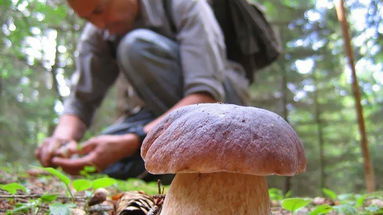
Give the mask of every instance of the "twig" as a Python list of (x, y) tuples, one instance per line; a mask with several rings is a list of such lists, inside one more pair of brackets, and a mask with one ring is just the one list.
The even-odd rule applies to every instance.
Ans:
[(105, 205), (99, 204), (97, 205), (91, 206), (88, 211), (89, 212), (101, 212), (114, 210), (114, 207), (110, 205)]
[(158, 190), (158, 194), (162, 194), (162, 193), (161, 190), (162, 192), (161, 187), (161, 180), (159, 179), (157, 180)]
[[(0, 195), (0, 199), (7, 199), (9, 198), (14, 199), (30, 199), (39, 198), (43, 196), (42, 194), (27, 194), (23, 195)], [(72, 200), (72, 198), (70, 197), (61, 196), (57, 196), (57, 199), (64, 200)], [(85, 201), (88, 199), (85, 197), (73, 197), (74, 200), (79, 201)], [(58, 195), (56, 194), (51, 194), (54, 195)]]

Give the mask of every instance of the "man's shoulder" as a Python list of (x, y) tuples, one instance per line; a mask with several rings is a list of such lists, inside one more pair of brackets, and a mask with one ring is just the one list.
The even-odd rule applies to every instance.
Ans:
[(115, 37), (114, 36), (108, 33), (107, 30), (101, 29), (89, 22), (87, 22), (84, 27), (80, 38), (80, 41), (99, 40), (111, 40)]
[(95, 26), (89, 22), (87, 23), (86, 23), (83, 29), (80, 39), (82, 40), (86, 40), (92, 37), (93, 37), (97, 36), (101, 34), (101, 30), (99, 29)]

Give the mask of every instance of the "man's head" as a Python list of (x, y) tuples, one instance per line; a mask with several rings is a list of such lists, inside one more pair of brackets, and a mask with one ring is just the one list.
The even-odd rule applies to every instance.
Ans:
[(67, 0), (72, 9), (81, 17), (89, 21), (98, 27), (104, 29), (108, 30), (111, 34), (123, 34), (127, 32), (132, 29), (133, 25), (138, 13), (139, 9), (138, 0)]

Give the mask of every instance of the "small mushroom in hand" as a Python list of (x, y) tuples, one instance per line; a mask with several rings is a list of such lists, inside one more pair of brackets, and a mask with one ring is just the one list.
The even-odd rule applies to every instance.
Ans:
[(55, 151), (54, 157), (55, 156), (65, 158), (71, 158), (73, 154), (77, 153), (78, 149), (78, 145), (76, 141), (72, 140), (71, 141), (67, 141), (62, 143), (61, 144)]
[(270, 205), (266, 175), (282, 175), (291, 176), (305, 171), (306, 163), (303, 147), (296, 133), (290, 125), (278, 115), (263, 109), (225, 104), (198, 104), (180, 108), (170, 113), (149, 132), (141, 148), (141, 154), (145, 162), (146, 169), (151, 173), (156, 174), (175, 173), (176, 175), (165, 198), (161, 214), (167, 215), (212, 214), (228, 215), (237, 214), (250, 214), (263, 215), (270, 214)]

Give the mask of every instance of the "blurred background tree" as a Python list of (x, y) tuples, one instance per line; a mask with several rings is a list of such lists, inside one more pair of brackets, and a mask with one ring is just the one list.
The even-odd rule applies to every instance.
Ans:
[[(346, 64), (341, 31), (336, 16), (333, 1), (273, 0), (258, 0), (280, 36), (284, 52), (277, 62), (270, 67), (256, 74), (256, 80), (251, 88), (252, 105), (274, 111), (285, 117), (294, 127), (304, 142), (309, 163), (306, 173), (296, 177), (285, 179), (270, 177), (271, 186), (283, 189), (291, 189), (295, 195), (315, 195), (320, 193), (323, 186), (339, 192), (364, 192), (363, 161), (359, 145), (359, 136), (350, 83), (350, 71), (344, 68)], [(51, 133), (62, 109), (63, 99), (69, 95), (69, 82), (74, 69), (77, 40), (84, 22), (76, 17), (63, 1), (53, 0), (0, 0), (0, 161), (8, 163), (18, 162), (23, 164), (36, 162), (33, 155), (36, 145)], [(375, 170), (377, 188), (382, 189), (383, 167), (376, 165), (383, 162), (383, 132), (383, 42), (383, 2), (378, 0), (349, 0), (346, 5), (348, 9), (359, 81), (362, 93), (362, 99), (370, 148)], [(119, 114), (118, 90), (112, 89), (98, 112), (95, 122), (87, 136), (95, 134), (108, 124), (116, 120)]]

